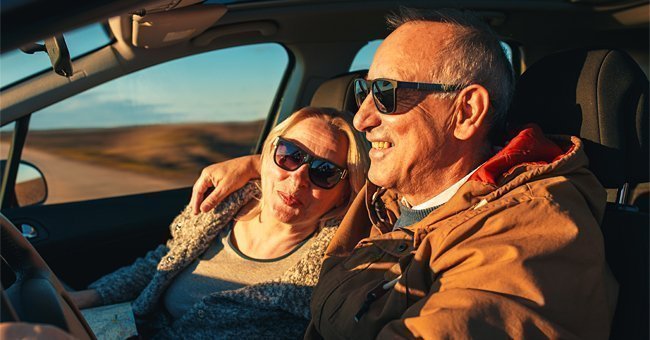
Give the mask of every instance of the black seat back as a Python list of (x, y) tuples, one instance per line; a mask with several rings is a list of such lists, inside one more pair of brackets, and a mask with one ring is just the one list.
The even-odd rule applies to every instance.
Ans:
[(585, 143), (585, 149), (590, 158), (590, 167), (605, 187), (618, 189), (625, 183), (648, 182), (648, 80), (637, 64), (626, 53), (615, 50), (593, 50), (579, 49), (554, 54), (544, 58), (527, 70), (520, 79), (511, 108), (510, 121), (515, 123), (536, 122), (547, 134), (569, 134), (581, 137)]
[(558, 53), (544, 58), (527, 70), (520, 78), (510, 111), (509, 124), (536, 123), (547, 133), (576, 135), (582, 138), (590, 163), (590, 168), (604, 186), (618, 194), (614, 199), (610, 198), (602, 225), (605, 244), (606, 258), (620, 286), (617, 306), (610, 335), (612, 339), (648, 339), (649, 261), (649, 236), (650, 220), (646, 209), (627, 205), (627, 190), (629, 186), (648, 181), (648, 79), (636, 63), (623, 51), (600, 49), (596, 50), (578, 49)]

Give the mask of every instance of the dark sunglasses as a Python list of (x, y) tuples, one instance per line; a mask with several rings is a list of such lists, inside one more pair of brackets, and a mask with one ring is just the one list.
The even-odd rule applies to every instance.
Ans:
[(354, 93), (356, 101), (358, 107), (360, 107), (370, 92), (371, 88), (375, 106), (382, 114), (393, 114), (396, 110), (396, 92), (397, 88), (405, 88), (423, 91), (446, 92), (453, 92), (462, 89), (463, 86), (457, 85), (452, 85), (429, 83), (405, 82), (381, 78), (370, 81), (362, 78), (358, 78), (354, 80)]
[(304, 164), (309, 164), (308, 173), (309, 177), (312, 183), (317, 186), (324, 189), (331, 189), (343, 179), (347, 176), (347, 170), (325, 159), (318, 158), (313, 156), (293, 143), (286, 140), (278, 136), (273, 143), (274, 147), (274, 161), (277, 166), (287, 171), (295, 171)]

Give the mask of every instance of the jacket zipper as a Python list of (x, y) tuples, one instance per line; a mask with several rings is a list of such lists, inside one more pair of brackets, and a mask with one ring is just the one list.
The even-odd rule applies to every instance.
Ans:
[(388, 281), (384, 281), (380, 282), (377, 286), (367, 293), (366, 298), (361, 307), (354, 317), (355, 322), (358, 323), (363, 315), (369, 310), (371, 304), (384, 295), (396, 285), (399, 280), (402, 276), (400, 275), (392, 280)]
[(323, 313), (325, 306), (325, 301), (327, 301), (336, 290), (348, 281), (357, 275), (364, 271), (383, 256), (383, 252), (379, 254), (375, 258), (368, 262), (366, 267), (362, 270), (360, 270), (353, 272), (342, 280), (340, 281), (325, 294), (325, 297), (320, 304), (321, 305), (319, 318), (318, 323), (320, 329), (322, 322), (324, 316)]

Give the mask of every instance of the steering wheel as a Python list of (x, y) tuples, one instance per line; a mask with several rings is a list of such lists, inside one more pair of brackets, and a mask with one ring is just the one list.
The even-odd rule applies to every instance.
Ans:
[(0, 237), (1, 246), (0, 250), (2, 258), (16, 274), (16, 281), (5, 291), (1, 291), (2, 321), (26, 322), (50, 324), (60, 328), (79, 339), (96, 339), (92, 331), (81, 313), (69, 296), (58, 279), (35, 249), (6, 217), (0, 213), (1, 232)]

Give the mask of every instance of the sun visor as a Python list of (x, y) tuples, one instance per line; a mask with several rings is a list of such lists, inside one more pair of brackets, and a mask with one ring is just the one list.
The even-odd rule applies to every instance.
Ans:
[(227, 9), (224, 5), (216, 4), (201, 4), (168, 11), (153, 13), (147, 13), (142, 16), (138, 15), (133, 15), (132, 26), (132, 44), (137, 47), (148, 48), (157, 48), (171, 45), (188, 40), (202, 33), (211, 26), (226, 13)]
[(228, 25), (210, 28), (192, 41), (195, 46), (200, 47), (204, 47), (221, 37), (226, 36), (244, 33), (255, 33), (264, 36), (270, 36), (275, 34), (278, 30), (278, 26), (275, 22), (269, 21), (258, 21), (256, 22), (252, 22)]
[(144, 13), (154, 13), (168, 11), (173, 9), (177, 9), (188, 6), (203, 2), (203, 0), (162, 0), (151, 3), (147, 5), (143, 8)]

